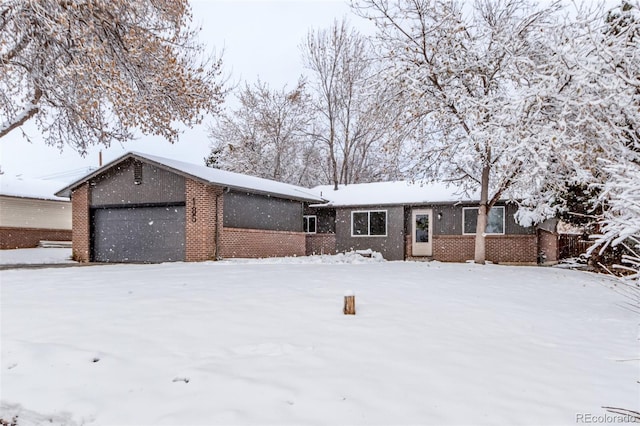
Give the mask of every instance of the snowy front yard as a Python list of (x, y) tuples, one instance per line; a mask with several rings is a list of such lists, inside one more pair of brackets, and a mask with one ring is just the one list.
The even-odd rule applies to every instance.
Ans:
[[(585, 273), (548, 268), (406, 262), (324, 263), (318, 257), (307, 260), (113, 266), (1, 271), (1, 418), (6, 420), (18, 413), (18, 424), (112, 425), (213, 424), (575, 424), (579, 414), (604, 415), (603, 406), (638, 408), (638, 317), (619, 306), (624, 301), (610, 289), (613, 280)], [(346, 289), (356, 292), (357, 316), (342, 315), (342, 300)]]

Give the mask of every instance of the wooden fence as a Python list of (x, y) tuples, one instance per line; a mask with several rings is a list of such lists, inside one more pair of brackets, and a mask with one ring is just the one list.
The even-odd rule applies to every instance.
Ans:
[(560, 259), (564, 259), (573, 257), (577, 257), (586, 252), (593, 243), (593, 240), (584, 240), (582, 235), (574, 234), (560, 234), (558, 241), (558, 250)]

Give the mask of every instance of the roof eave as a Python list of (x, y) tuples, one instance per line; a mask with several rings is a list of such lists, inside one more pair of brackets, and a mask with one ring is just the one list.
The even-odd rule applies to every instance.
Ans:
[(101, 174), (106, 170), (130, 158), (132, 158), (143, 161), (189, 179), (195, 180), (208, 185), (216, 185), (233, 189), (257, 194), (273, 196), (279, 198), (289, 199), (306, 202), (321, 202), (326, 200), (319, 198), (313, 198), (310, 196), (293, 196), (286, 194), (257, 190), (253, 188), (248, 188), (240, 186), (230, 185), (225, 183), (208, 180), (183, 171), (146, 157), (133, 152), (129, 152), (105, 165), (86, 176), (74, 182), (56, 193), (54, 195), (69, 198), (73, 190), (79, 186)]
[[(8, 194), (4, 194), (0, 193), (0, 197), (16, 198), (21, 199), (25, 199), (45, 201), (63, 202), (67, 203), (71, 201), (70, 200), (69, 197), (61, 197), (57, 198), (47, 197), (36, 196), (22, 195)], [(63, 198), (65, 199), (60, 199)]]
[(70, 198), (73, 191), (76, 188), (104, 172), (104, 171), (121, 162), (131, 157), (138, 157), (133, 153), (129, 152), (115, 159), (94, 171), (87, 175), (73, 182), (54, 194), (55, 195), (61, 197), (66, 197)]
[[(480, 200), (458, 200), (456, 201), (432, 201), (410, 202), (380, 203), (370, 203), (348, 204), (337, 204), (329, 202), (322, 204), (316, 204), (310, 205), (310, 207), (317, 208), (355, 208), (378, 207), (407, 206), (427, 206), (450, 205), (473, 204), (478, 204)], [(500, 203), (506, 203), (511, 200), (506, 199), (497, 200)]]

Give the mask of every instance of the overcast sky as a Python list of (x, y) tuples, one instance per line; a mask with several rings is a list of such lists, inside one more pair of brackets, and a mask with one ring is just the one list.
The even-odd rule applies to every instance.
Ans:
[[(192, 0), (195, 24), (203, 25), (200, 37), (210, 50), (224, 51), (223, 60), (225, 69), (234, 82), (245, 81), (254, 82), (258, 77), (275, 88), (286, 84), (294, 85), (303, 70), (299, 45), (309, 29), (327, 27), (335, 20), (346, 16), (354, 24), (360, 19), (352, 15), (345, 0), (293, 0), (285, 1), (263, 0), (244, 1), (240, 0)], [(18, 129), (0, 140), (0, 165), (7, 176), (46, 177), (97, 165), (99, 148), (93, 148), (85, 159), (67, 146), (62, 152), (57, 148), (44, 145), (40, 139), (37, 129), (32, 125), (25, 125), (24, 129), (32, 139), (32, 143), (25, 141)], [(209, 149), (205, 123), (197, 128), (186, 131), (174, 146), (159, 137), (142, 137), (138, 140), (102, 149), (105, 162), (111, 161), (129, 151), (139, 151), (201, 164)]]

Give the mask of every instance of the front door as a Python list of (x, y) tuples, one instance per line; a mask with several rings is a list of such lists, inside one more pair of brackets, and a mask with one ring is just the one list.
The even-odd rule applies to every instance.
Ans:
[(412, 210), (412, 256), (432, 256), (432, 231), (433, 215), (431, 209), (420, 209), (418, 210)]

